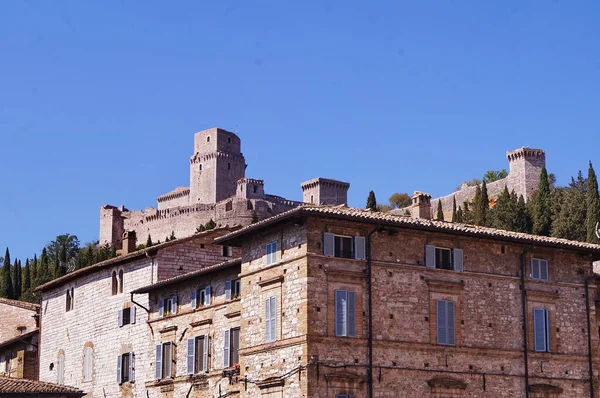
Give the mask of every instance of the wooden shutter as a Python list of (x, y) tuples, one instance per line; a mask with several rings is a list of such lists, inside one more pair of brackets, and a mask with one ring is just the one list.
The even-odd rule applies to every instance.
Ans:
[(532, 258), (531, 261), (531, 277), (534, 279), (540, 279), (540, 267), (539, 260), (534, 258)]
[(443, 300), (437, 300), (437, 344), (448, 344), (447, 331), (447, 301)]
[(176, 295), (171, 299), (172, 301), (172, 313), (173, 315), (177, 313), (177, 309), (178, 299)]
[(326, 256), (334, 256), (335, 254), (335, 243), (334, 234), (325, 232), (323, 235), (323, 254)]
[(435, 268), (436, 266), (435, 251), (435, 246), (431, 245), (426, 245), (425, 248), (425, 263), (426, 267), (431, 268)]
[(271, 297), (270, 299), (271, 303), (270, 305), (271, 325), (270, 323), (271, 331), (271, 337), (272, 341), (278, 340), (277, 339), (277, 303), (276, 301), (277, 297)]
[(118, 313), (118, 326), (121, 327), (123, 326), (123, 310), (119, 310)]
[(461, 272), (463, 271), (463, 250), (461, 249), (457, 248), (453, 249), (453, 262), (454, 270)]
[(447, 323), (447, 345), (455, 345), (455, 306), (453, 301), (447, 301), (446, 303), (447, 317), (446, 315)]
[(271, 325), (270, 312), (270, 298), (266, 298), (265, 303), (265, 341), (270, 343), (271, 339), (271, 330), (270, 323)]
[(131, 324), (135, 324), (136, 322), (136, 306), (132, 306), (131, 308), (130, 306), (130, 322)]
[(546, 339), (547, 335), (546, 326), (547, 326), (545, 314), (545, 310), (536, 308), (533, 313), (534, 319), (534, 347), (535, 351), (544, 352), (547, 350), (546, 344)]
[(225, 368), (231, 367), (230, 366), (230, 330), (226, 330), (225, 329), (224, 334), (223, 359), (224, 367)]
[(209, 350), (209, 338), (208, 334), (204, 336), (204, 340), (203, 363), (203, 371), (207, 372), (208, 370)]
[(117, 380), (118, 384), (122, 384), (122, 355), (120, 355), (118, 356), (117, 365)]
[(548, 261), (546, 260), (540, 260), (542, 259), (538, 260), (539, 264), (540, 272), (540, 279), (543, 280), (548, 280)]
[(225, 290), (226, 301), (227, 300), (231, 300), (232, 295), (231, 294), (232, 282), (230, 281), (226, 281)]
[(135, 364), (134, 366), (135, 360), (135, 356), (133, 352), (129, 353), (129, 382), (134, 382), (135, 380), (134, 374), (135, 368)]
[(347, 325), (346, 313), (347, 309), (347, 292), (344, 290), (335, 290), (335, 336), (347, 336), (346, 324)]
[(187, 341), (187, 374), (194, 374), (195, 372), (194, 365), (195, 367), (195, 338), (189, 338)]
[(361, 236), (355, 236), (354, 239), (354, 247), (355, 259), (362, 260), (366, 260), (365, 239), (365, 237)]
[(163, 345), (159, 344), (155, 346), (155, 379), (159, 381), (162, 377), (162, 346)]
[(191, 305), (192, 309), (196, 309), (197, 307), (197, 292), (194, 288), (191, 293)]
[(163, 317), (164, 315), (164, 301), (165, 300), (161, 299), (159, 301), (159, 317)]
[(355, 310), (355, 292), (348, 291), (347, 296), (348, 294), (347, 303), (347, 335), (351, 337), (356, 337)]

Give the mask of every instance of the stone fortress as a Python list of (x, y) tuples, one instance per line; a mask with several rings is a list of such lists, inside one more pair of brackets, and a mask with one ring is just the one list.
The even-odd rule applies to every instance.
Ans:
[(331, 205), (347, 203), (348, 183), (324, 178), (318, 178), (305, 182), (301, 186), (303, 193), (303, 202), (296, 201), (265, 193), (263, 180), (247, 178), (245, 172), (247, 165), (241, 150), (241, 140), (236, 134), (219, 128), (213, 128), (199, 132), (194, 135), (194, 152), (190, 159), (190, 187), (179, 187), (158, 197), (156, 208), (149, 207), (144, 210), (129, 210), (123, 206), (104, 205), (100, 210), (100, 245), (108, 244), (118, 250), (122, 249), (123, 236), (133, 231), (138, 244), (146, 243), (149, 234), (154, 242), (163, 241), (173, 232), (178, 239), (193, 235), (198, 227), (212, 220), (218, 225), (231, 227), (248, 225), (255, 221), (267, 218), (306, 203)]

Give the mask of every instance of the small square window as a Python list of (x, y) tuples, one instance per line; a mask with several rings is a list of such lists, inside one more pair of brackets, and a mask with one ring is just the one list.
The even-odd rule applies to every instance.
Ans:
[(548, 267), (548, 261), (544, 259), (532, 258), (531, 261), (531, 278), (535, 280), (548, 281), (549, 270)]
[(451, 250), (446, 248), (440, 248), (436, 247), (436, 254), (435, 258), (436, 262), (436, 268), (451, 270), (453, 269)]
[(222, 256), (226, 257), (230, 257), (233, 255), (232, 252), (232, 247), (230, 246), (222, 246)]
[(276, 264), (278, 261), (277, 251), (278, 251), (278, 241), (274, 241), (269, 243), (266, 246), (266, 257), (267, 255), (266, 264), (269, 265)]

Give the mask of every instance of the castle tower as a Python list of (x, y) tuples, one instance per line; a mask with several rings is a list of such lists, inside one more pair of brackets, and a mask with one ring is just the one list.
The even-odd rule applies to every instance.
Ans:
[(346, 182), (323, 178), (316, 178), (302, 183), (301, 186), (303, 193), (303, 202), (320, 205), (334, 205), (347, 204), (347, 194), (350, 184)]
[(523, 147), (507, 153), (507, 158), (509, 163), (510, 171), (507, 180), (507, 184), (511, 190), (514, 190), (517, 195), (523, 195), (526, 201), (531, 198), (538, 187), (541, 170), (545, 165), (546, 161), (544, 150)]
[(431, 219), (431, 195), (419, 191), (415, 191), (411, 198), (412, 201), (410, 210), (412, 218), (416, 218)]
[(238, 180), (245, 177), (245, 171), (246, 165), (244, 157), (241, 151), (241, 141), (237, 135), (219, 128), (214, 128), (196, 133), (194, 137), (194, 154), (190, 159), (190, 205), (201, 203), (206, 204), (215, 203), (235, 195)]

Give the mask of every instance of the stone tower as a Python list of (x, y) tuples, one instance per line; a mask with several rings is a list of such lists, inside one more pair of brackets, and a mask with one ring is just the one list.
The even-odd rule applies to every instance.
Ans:
[(245, 177), (245, 171), (246, 165), (244, 157), (241, 151), (241, 141), (237, 135), (219, 128), (214, 128), (196, 133), (194, 137), (194, 154), (190, 159), (190, 205), (215, 203), (235, 195), (238, 180)]
[(301, 186), (303, 193), (303, 202), (320, 205), (334, 205), (347, 204), (347, 194), (350, 184), (346, 182), (323, 178), (316, 178), (302, 183)]
[(510, 171), (507, 180), (507, 185), (519, 195), (523, 195), (526, 200), (531, 198), (533, 194), (537, 189), (539, 183), (539, 179), (542, 167), (544, 167), (546, 162), (545, 153), (543, 150), (524, 147), (507, 153), (507, 158), (509, 163)]

